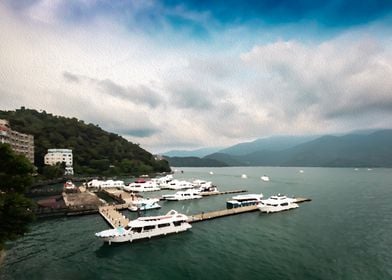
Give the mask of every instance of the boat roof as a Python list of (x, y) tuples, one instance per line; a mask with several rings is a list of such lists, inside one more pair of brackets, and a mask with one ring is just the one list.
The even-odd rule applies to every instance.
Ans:
[(233, 196), (232, 198), (233, 200), (237, 200), (252, 199), (259, 199), (263, 198), (263, 194), (243, 194), (245, 195), (241, 195)]
[(185, 215), (180, 213), (174, 210), (170, 210), (166, 215), (159, 216), (139, 217), (138, 219), (131, 221), (128, 225), (128, 226), (135, 227), (140, 227), (144, 226), (160, 224), (162, 222), (166, 222), (168, 223), (174, 221), (185, 221), (189, 218)]

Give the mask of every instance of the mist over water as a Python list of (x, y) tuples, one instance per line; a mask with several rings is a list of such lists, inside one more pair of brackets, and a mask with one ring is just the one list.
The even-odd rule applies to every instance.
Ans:
[[(185, 173), (176, 173), (175, 178), (211, 180), (221, 190), (246, 189), (251, 193), (263, 193), (266, 197), (279, 193), (291, 196), (310, 197), (312, 201), (301, 204), (298, 209), (269, 215), (255, 212), (197, 223), (187, 232), (139, 242), (107, 245), (96, 238), (93, 234), (109, 227), (99, 215), (52, 219), (39, 221), (32, 225), (30, 233), (15, 242), (7, 244), (7, 257), (0, 271), (0, 279), (196, 279), (392, 279), (392, 169), (355, 170), (350, 168), (302, 168), (304, 173), (299, 172), (300, 168), (258, 167), (231, 167), (227, 168), (181, 168)], [(233, 195), (220, 195), (192, 201), (174, 202), (160, 202), (163, 208), (144, 213), (150, 215), (164, 214), (172, 208), (187, 215), (226, 208), (225, 203)], [(163, 191), (144, 195), (154, 197), (171, 191)], [(262, 175), (270, 176), (271, 182), (260, 181)], [(135, 219), (136, 214), (124, 211), (125, 215)], [(246, 174), (248, 179), (242, 179), (241, 174)]]

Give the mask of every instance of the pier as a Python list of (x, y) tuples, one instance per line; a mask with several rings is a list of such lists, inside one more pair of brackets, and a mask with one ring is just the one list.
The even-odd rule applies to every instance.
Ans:
[(130, 220), (117, 210), (116, 206), (112, 205), (114, 206), (102, 206), (99, 208), (99, 212), (104, 219), (114, 228), (127, 226), (130, 221)]
[[(229, 216), (256, 211), (258, 211), (258, 209), (257, 205), (250, 205), (252, 206), (247, 206), (229, 209), (225, 209), (221, 210), (202, 213), (190, 216), (189, 216), (187, 222), (192, 223), (198, 222), (219, 218)], [(309, 198), (296, 198), (295, 204), (306, 202), (312, 200)]]

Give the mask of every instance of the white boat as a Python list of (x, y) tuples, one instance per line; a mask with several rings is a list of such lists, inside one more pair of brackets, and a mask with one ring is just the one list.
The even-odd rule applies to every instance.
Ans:
[(246, 174), (242, 174), (241, 177), (241, 178), (246, 179), (247, 177), (247, 175)]
[(111, 244), (111, 242), (131, 242), (136, 240), (148, 238), (186, 231), (191, 228), (191, 225), (187, 222), (188, 218), (186, 215), (178, 213), (174, 210), (170, 210), (166, 215), (160, 216), (140, 217), (132, 221), (125, 227), (120, 227), (113, 229), (105, 230), (97, 233), (94, 235)]
[(289, 198), (283, 195), (279, 194), (275, 196), (272, 196), (269, 198), (265, 200), (261, 200), (261, 201), (258, 207), (261, 212), (270, 213), (283, 211), (297, 208), (300, 206), (296, 203), (296, 200), (292, 198)]
[(132, 205), (127, 208), (131, 211), (143, 211), (148, 210), (161, 208), (162, 207), (158, 204), (159, 200), (160, 199), (152, 199), (148, 198), (144, 199), (143, 198), (132, 202)]
[(152, 178), (151, 181), (156, 183), (157, 185), (162, 187), (169, 183), (169, 182), (173, 180), (173, 175), (169, 174), (170, 175), (167, 175), (163, 177), (156, 178)]
[(95, 179), (87, 183), (87, 187), (92, 188), (122, 188), (125, 186), (123, 181), (119, 180), (113, 181), (115, 180), (105, 180), (107, 181), (97, 180)]
[(304, 170), (300, 169), (302, 170), (299, 170), (300, 173), (304, 173)]
[(267, 182), (271, 180), (270, 179), (268, 176), (264, 175), (260, 177), (262, 181), (263, 181)]
[(191, 182), (185, 181), (180, 181), (175, 179), (166, 184), (164, 188), (166, 189), (177, 190), (185, 189), (189, 189), (194, 187)]
[(202, 198), (202, 197), (197, 190), (193, 189), (189, 189), (184, 191), (179, 191), (174, 194), (171, 194), (163, 195), (162, 198), (167, 200), (174, 201), (187, 200), (198, 199)]
[(196, 189), (196, 192), (197, 190), (200, 194), (203, 193), (219, 193), (219, 191), (217, 187), (212, 185), (205, 185), (207, 186), (202, 186)]
[(246, 195), (241, 195), (233, 196), (232, 199), (226, 202), (226, 208), (229, 209), (241, 207), (246, 206), (255, 205), (259, 204), (259, 203), (263, 197), (263, 194), (244, 194)]
[(67, 190), (76, 190), (76, 186), (75, 185), (72, 181), (69, 180), (65, 182), (64, 185), (64, 189)]
[(129, 184), (124, 187), (124, 190), (131, 192), (147, 192), (158, 191), (162, 189), (154, 182), (149, 180), (150, 181), (146, 181), (142, 179), (138, 180), (137, 180), (134, 182)]

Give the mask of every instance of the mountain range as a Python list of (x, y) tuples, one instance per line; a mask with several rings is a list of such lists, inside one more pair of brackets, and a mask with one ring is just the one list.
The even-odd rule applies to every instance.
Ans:
[(316, 136), (278, 136), (260, 139), (252, 142), (238, 144), (200, 158), (177, 158), (173, 162), (171, 157), (166, 157), (171, 166), (202, 166), (201, 161), (208, 163), (206, 160), (214, 160), (214, 165), (203, 165), (206, 166), (217, 166), (217, 162), (222, 164), (219, 166), (309, 166), (332, 167), (392, 167), (392, 129), (384, 129), (376, 131), (372, 130), (365, 131), (355, 131), (345, 135), (333, 136), (334, 135)]

